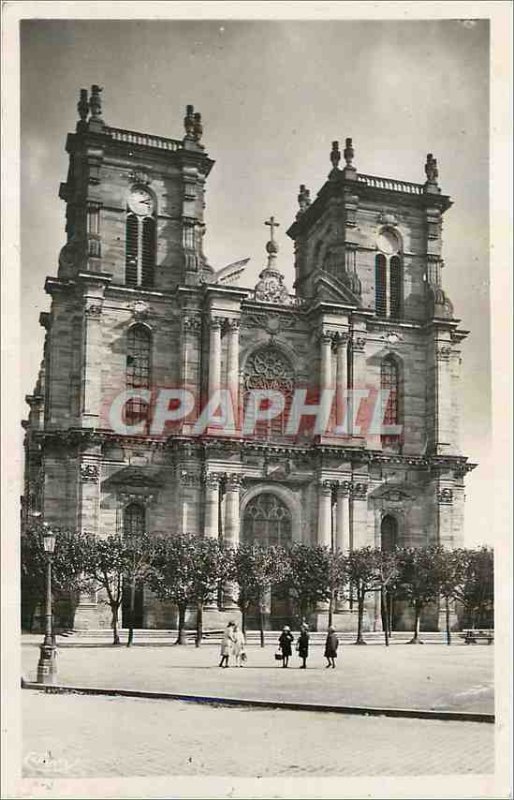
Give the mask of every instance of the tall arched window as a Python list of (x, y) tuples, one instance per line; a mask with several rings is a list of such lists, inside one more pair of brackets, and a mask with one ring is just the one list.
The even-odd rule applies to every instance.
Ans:
[[(381, 378), (380, 383), (385, 405), (384, 412), (382, 418), (382, 424), (385, 426), (400, 425), (400, 378), (398, 365), (393, 357), (388, 356), (382, 361), (381, 368)], [(381, 437), (382, 448), (399, 450), (401, 439), (400, 435), (384, 434)]]
[(377, 254), (375, 261), (375, 286), (376, 308), (376, 312), (378, 316), (385, 317), (387, 312), (386, 291), (386, 257), (382, 254)]
[(146, 517), (145, 508), (141, 503), (132, 502), (124, 508), (123, 523), (123, 535), (126, 537), (137, 537), (142, 535), (145, 531)]
[(126, 224), (126, 272), (125, 279), (127, 285), (133, 287), (152, 288), (154, 283), (154, 274), (156, 251), (156, 236), (155, 203), (153, 196), (145, 187), (137, 186), (132, 189), (129, 197)]
[(400, 317), (402, 306), (402, 262), (400, 256), (401, 243), (396, 231), (387, 228), (382, 230), (377, 237), (377, 245), (380, 252), (375, 259), (375, 305), (377, 316), (396, 319)]
[[(126, 389), (149, 389), (151, 380), (151, 362), (152, 334), (145, 325), (134, 325), (129, 329), (127, 338)], [(147, 420), (149, 416), (149, 405), (141, 398), (136, 398), (127, 401), (125, 415), (127, 424), (132, 425), (143, 420)]]
[(259, 389), (275, 390), (281, 393), (284, 398), (284, 411), (269, 421), (258, 422), (253, 435), (259, 438), (267, 438), (284, 435), (285, 431), (294, 388), (294, 371), (288, 360), (276, 347), (266, 346), (252, 353), (247, 362), (244, 373), (244, 388), (245, 392), (244, 403), (245, 415), (248, 410), (248, 404), (251, 391)]
[(289, 509), (275, 494), (268, 492), (263, 492), (252, 499), (246, 508), (243, 519), (243, 538), (246, 543), (253, 544), (260, 544), (266, 546), (288, 546), (292, 540), (292, 517)]

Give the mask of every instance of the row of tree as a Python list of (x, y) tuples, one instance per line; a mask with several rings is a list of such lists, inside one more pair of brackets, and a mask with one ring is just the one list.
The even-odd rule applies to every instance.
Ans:
[[(111, 609), (114, 644), (119, 644), (118, 624), (124, 591), (132, 591), (132, 610), (135, 586), (147, 585), (158, 598), (172, 602), (178, 609), (178, 642), (183, 643), (187, 607), (195, 607), (197, 620), (196, 643), (202, 642), (203, 608), (217, 599), (227, 585), (238, 583), (238, 604), (242, 614), (243, 630), (250, 608), (258, 611), (263, 647), (265, 610), (271, 591), (292, 601), (299, 620), (307, 617), (320, 602), (328, 605), (328, 621), (331, 625), (337, 601), (351, 602), (357, 609), (357, 643), (363, 643), (363, 626), (366, 598), (374, 592), (380, 595), (385, 644), (389, 644), (392, 621), (391, 611), (394, 599), (408, 602), (413, 610), (413, 643), (419, 641), (420, 618), (427, 606), (442, 599), (445, 606), (447, 643), (451, 642), (450, 620), (452, 604), (456, 601), (465, 609), (471, 626), (493, 612), (493, 551), (487, 548), (446, 550), (441, 547), (399, 548), (392, 552), (366, 547), (348, 553), (297, 543), (287, 548), (243, 544), (231, 549), (214, 539), (190, 534), (125, 536), (113, 535), (103, 538), (61, 530), (58, 534), (53, 563), (53, 588), (55, 597), (99, 590)], [(22, 594), (33, 610), (45, 592), (45, 556), (42, 545), (42, 527), (35, 525), (22, 536)], [(128, 644), (133, 641), (133, 614), (129, 626)]]

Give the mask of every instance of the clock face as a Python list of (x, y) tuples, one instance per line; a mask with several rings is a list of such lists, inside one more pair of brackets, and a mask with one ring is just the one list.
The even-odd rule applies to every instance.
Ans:
[(153, 198), (149, 192), (142, 188), (134, 188), (130, 194), (128, 202), (130, 208), (136, 215), (151, 215), (154, 210), (154, 202)]

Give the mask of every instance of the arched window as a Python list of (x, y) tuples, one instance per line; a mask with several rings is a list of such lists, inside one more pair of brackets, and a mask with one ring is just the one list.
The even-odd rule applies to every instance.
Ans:
[(276, 347), (267, 346), (252, 353), (247, 362), (244, 373), (244, 409), (246, 415), (251, 391), (259, 389), (275, 390), (281, 393), (284, 398), (284, 411), (269, 421), (258, 422), (253, 433), (257, 438), (267, 438), (284, 435), (285, 431), (294, 388), (294, 372), (288, 360)]
[[(149, 389), (151, 378), (151, 360), (152, 338), (151, 333), (145, 325), (134, 325), (129, 329), (127, 338), (126, 389)], [(143, 420), (147, 420), (149, 415), (149, 406), (143, 399), (135, 397), (127, 402), (125, 415), (127, 424), (132, 425)]]
[(146, 515), (144, 506), (139, 503), (133, 502), (125, 507), (123, 518), (123, 535), (126, 537), (137, 537), (142, 535), (145, 531)]
[(390, 261), (390, 292), (389, 315), (391, 318), (396, 319), (400, 317), (401, 309), (401, 292), (402, 288), (401, 263), (399, 256), (393, 256)]
[(402, 269), (402, 263), (400, 255), (401, 243), (397, 231), (387, 228), (381, 231), (377, 238), (378, 248), (381, 252), (375, 257), (375, 307), (377, 316), (396, 319), (401, 316), (402, 304), (402, 286), (403, 282)]
[(398, 524), (396, 518), (391, 515), (385, 515), (382, 520), (381, 525), (381, 549), (385, 552), (392, 552), (398, 546)]
[[(400, 425), (400, 390), (399, 371), (398, 366), (394, 358), (388, 356), (382, 361), (381, 368), (381, 378), (380, 382), (382, 394), (385, 404), (384, 412), (382, 418), (382, 425), (387, 426)], [(383, 434), (381, 437), (382, 447), (390, 449), (399, 449), (401, 442), (400, 435)]]
[(385, 317), (387, 312), (386, 291), (386, 257), (382, 254), (377, 254), (375, 261), (375, 288), (376, 310), (377, 315), (380, 316)]
[(288, 546), (292, 540), (292, 519), (290, 511), (283, 501), (274, 494), (269, 492), (263, 492), (252, 499), (245, 510), (243, 518), (243, 540), (250, 544), (260, 544), (266, 546)]
[(134, 187), (129, 198), (129, 206), (126, 219), (126, 262), (125, 279), (127, 286), (133, 287), (152, 288), (154, 284), (154, 273), (156, 253), (156, 232), (155, 205), (153, 197), (146, 188)]

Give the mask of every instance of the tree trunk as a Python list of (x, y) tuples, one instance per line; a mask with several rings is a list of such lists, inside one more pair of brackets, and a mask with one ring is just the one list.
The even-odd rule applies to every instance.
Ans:
[(261, 603), (259, 606), (259, 622), (260, 640), (260, 644), (261, 648), (265, 648), (264, 627), (264, 609)]
[(387, 604), (387, 594), (384, 588), (385, 587), (381, 587), (381, 615), (383, 627), (385, 641), (385, 645), (389, 647), (389, 624)]
[(196, 632), (195, 647), (200, 647), (203, 635), (203, 604), (198, 602), (197, 607), (197, 625)]
[(365, 645), (366, 643), (363, 638), (362, 632), (363, 622), (364, 606), (365, 592), (359, 586), (357, 589), (358, 611), (358, 623), (357, 638), (355, 642), (356, 645)]
[(328, 617), (328, 625), (330, 628), (333, 624), (333, 616), (334, 602), (334, 598), (335, 594), (333, 589), (330, 594), (329, 602)]
[(118, 622), (119, 604), (110, 604), (111, 608), (112, 618), (113, 640), (113, 645), (120, 645), (120, 640), (118, 628)]
[(246, 604), (242, 604), (241, 607), (241, 627), (243, 635), (246, 636), (246, 617), (247, 609)]
[(131, 579), (130, 596), (129, 624), (128, 640), (127, 641), (127, 647), (130, 647), (132, 645), (134, 636), (134, 628), (135, 606), (135, 578)]
[(413, 638), (407, 643), (412, 644), (423, 644), (419, 638), (420, 624), (420, 620), (422, 607), (420, 604), (416, 603), (414, 607), (415, 612), (414, 629)]
[(178, 634), (176, 642), (177, 645), (186, 645), (185, 624), (186, 604), (180, 603), (178, 606)]
[(446, 629), (446, 633), (447, 645), (451, 645), (450, 619), (450, 608), (449, 599), (447, 595), (445, 598), (445, 607)]

